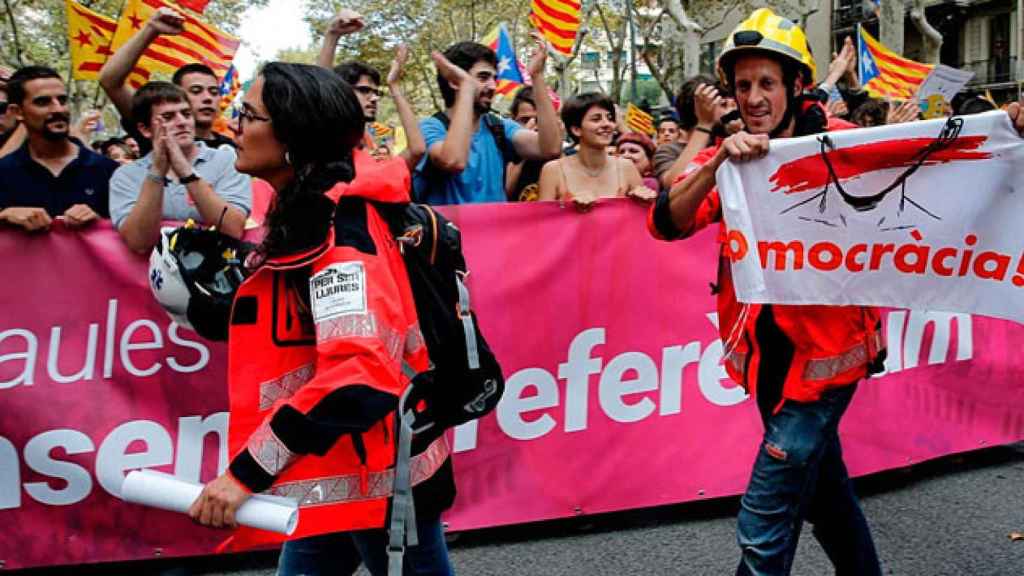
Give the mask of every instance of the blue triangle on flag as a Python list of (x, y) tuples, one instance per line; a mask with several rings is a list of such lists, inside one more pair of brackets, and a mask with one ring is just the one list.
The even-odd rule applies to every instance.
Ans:
[(523, 84), (524, 79), (519, 69), (516, 57), (510, 37), (505, 26), (501, 24), (499, 32), (497, 47), (495, 51), (498, 62), (497, 80), (505, 80)]
[(860, 77), (860, 83), (863, 87), (871, 80), (880, 75), (876, 62), (865, 41), (863, 35), (860, 31), (860, 27), (858, 27), (858, 65)]

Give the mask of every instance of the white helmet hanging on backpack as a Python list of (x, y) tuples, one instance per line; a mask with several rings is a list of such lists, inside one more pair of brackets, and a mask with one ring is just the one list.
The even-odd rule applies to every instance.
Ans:
[(160, 233), (160, 240), (151, 253), (149, 265), (149, 283), (154, 296), (169, 315), (179, 326), (194, 330), (187, 317), (187, 311), (191, 295), (179, 266), (178, 260), (173, 253), (170, 244), (176, 228), (164, 227)]
[(200, 229), (191, 222), (177, 228), (162, 228), (158, 243), (151, 254), (148, 278), (151, 289), (156, 299), (176, 323), (212, 340), (226, 340), (228, 319), (235, 293), (249, 273), (242, 262), (252, 246), (212, 230)]

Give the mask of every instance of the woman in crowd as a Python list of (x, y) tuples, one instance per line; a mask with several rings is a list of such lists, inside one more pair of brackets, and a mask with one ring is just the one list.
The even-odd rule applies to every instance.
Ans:
[(637, 132), (628, 132), (619, 137), (617, 144), (617, 156), (627, 159), (633, 162), (642, 179), (643, 185), (652, 190), (658, 190), (659, 186), (657, 180), (653, 175), (653, 165), (652, 160), (656, 148), (654, 142), (644, 134)]
[[(254, 492), (293, 496), (300, 500), (300, 526), (281, 551), (279, 576), (353, 574), (362, 561), (373, 576), (388, 574), (388, 540), (385, 526), (395, 454), (394, 417), (398, 399), (408, 384), (402, 363), (420, 372), (429, 365), (402, 256), (377, 206), (408, 203), (409, 176), (356, 183), (352, 151), (364, 134), (364, 114), (352, 88), (330, 70), (301, 64), (269, 63), (245, 96), (239, 124), (237, 169), (267, 182), (275, 189), (264, 240), (247, 263), (252, 272), (236, 294), (229, 330), (230, 448), (232, 460), (227, 472), (207, 485), (189, 513), (199, 523), (215, 527), (234, 527), (237, 508)], [(446, 576), (452, 574), (439, 516), (454, 500), (454, 482), (447, 445), (441, 441), (413, 443), (411, 468), (419, 544), (405, 549), (403, 574)], [(233, 547), (244, 548), (268, 542), (272, 534), (243, 528), (234, 533)], [(335, 189), (336, 205), (326, 193)]]
[(644, 186), (640, 173), (632, 161), (610, 155), (608, 149), (615, 139), (616, 119), (615, 106), (609, 97), (601, 93), (594, 92), (578, 95), (568, 100), (563, 106), (561, 115), (567, 131), (578, 147), (577, 154), (548, 162), (542, 169), (539, 186), (539, 200), (570, 200), (581, 210), (587, 210), (600, 198), (630, 196), (647, 202), (657, 197), (657, 192)]

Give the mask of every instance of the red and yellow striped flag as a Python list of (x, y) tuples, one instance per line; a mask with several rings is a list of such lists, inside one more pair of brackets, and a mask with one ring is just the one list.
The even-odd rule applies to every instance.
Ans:
[(580, 26), (581, 5), (579, 0), (532, 0), (531, 5), (532, 12), (529, 17), (530, 23), (539, 30), (557, 51), (565, 55), (571, 55), (577, 31)]
[(931, 72), (933, 66), (917, 62), (903, 57), (890, 50), (872, 36), (862, 27), (859, 27), (858, 50), (859, 55), (858, 62), (861, 83), (872, 97), (881, 98), (909, 99), (914, 98), (920, 86)]
[[(128, 0), (122, 12), (112, 44), (112, 50), (116, 51), (132, 36), (140, 31), (153, 12), (162, 7), (170, 7), (180, 12), (185, 18), (183, 34), (160, 36), (145, 51), (139, 61), (139, 67), (150, 74), (157, 71), (172, 74), (179, 68), (190, 63), (201, 63), (209, 66), (220, 79), (225, 76), (240, 42), (238, 38), (223, 32), (204, 22), (188, 11), (166, 0)], [(138, 87), (149, 79), (134, 72), (129, 78), (129, 84)]]
[(626, 118), (626, 125), (630, 130), (648, 135), (654, 135), (656, 132), (653, 116), (630, 102), (627, 107)]
[(72, 78), (80, 80), (97, 80), (99, 72), (111, 52), (109, 47), (117, 26), (114, 19), (92, 11), (72, 0), (66, 0), (67, 31), (72, 63)]

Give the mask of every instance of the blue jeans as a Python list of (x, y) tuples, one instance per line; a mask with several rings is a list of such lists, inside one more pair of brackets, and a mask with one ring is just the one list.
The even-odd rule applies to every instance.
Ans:
[(839, 423), (851, 400), (857, 385), (828, 390), (819, 401), (807, 403), (787, 401), (776, 415), (762, 411), (765, 428), (764, 440), (757, 456), (748, 488), (742, 499), (737, 524), (737, 537), (742, 553), (736, 576), (770, 576), (790, 574), (803, 520), (814, 524), (814, 534), (833, 564), (838, 576), (874, 576), (882, 573), (870, 531), (854, 492), (843, 461), (838, 432)]
[[(363, 562), (373, 576), (386, 576), (388, 566), (386, 549), (387, 543), (387, 532), (383, 529), (333, 533), (290, 541), (283, 545), (276, 576), (351, 576)], [(417, 521), (419, 545), (406, 548), (403, 565), (403, 576), (453, 576), (440, 519)]]

